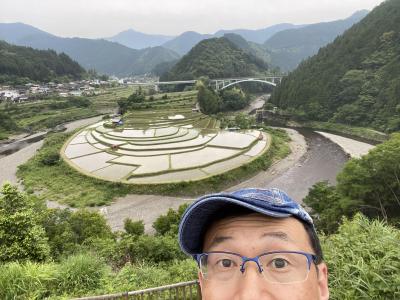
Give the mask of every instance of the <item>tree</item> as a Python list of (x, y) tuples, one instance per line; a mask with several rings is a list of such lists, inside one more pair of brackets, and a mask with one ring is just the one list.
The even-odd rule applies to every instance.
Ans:
[(101, 215), (97, 212), (93, 212), (86, 210), (80, 210), (71, 214), (70, 224), (75, 236), (76, 243), (81, 244), (89, 241), (95, 239), (105, 239), (109, 238), (113, 236), (111, 229), (107, 223), (106, 219)]
[(133, 93), (127, 98), (121, 98), (121, 99), (117, 101), (119, 108), (119, 113), (123, 114), (127, 111), (131, 109), (136, 109), (134, 108), (140, 107), (141, 104), (145, 102), (146, 99), (145, 94), (141, 87), (139, 87), (139, 89)]
[(255, 118), (242, 113), (240, 113), (235, 116), (235, 125), (241, 129), (247, 129), (251, 128), (252, 125), (255, 124)]
[(198, 92), (197, 98), (201, 109), (205, 114), (214, 114), (218, 112), (220, 108), (220, 99), (218, 95), (213, 91), (206, 86), (203, 82), (199, 82), (197, 86)]
[(145, 228), (144, 223), (142, 220), (138, 221), (135, 222), (128, 218), (124, 220), (124, 228), (127, 234), (132, 235), (139, 236), (144, 234), (144, 232)]
[(240, 89), (236, 87), (228, 89), (222, 91), (221, 93), (221, 97), (222, 101), (220, 110), (223, 111), (238, 110), (243, 108), (247, 106), (248, 104), (248, 98), (247, 98), (245, 93)]
[(2, 187), (0, 199), (0, 261), (5, 262), (19, 260), (24, 260), (43, 261), (49, 257), (49, 245), (43, 228), (40, 224), (40, 217), (34, 209), (35, 204), (32, 198), (18, 191), (16, 187), (7, 183)]
[(159, 216), (153, 224), (153, 227), (159, 235), (164, 235), (169, 233), (173, 234), (177, 234), (178, 232), (178, 228), (180, 220), (183, 214), (187, 208), (189, 204), (182, 204), (178, 209), (178, 210), (169, 209), (166, 215), (163, 215)]
[(347, 163), (342, 172), (337, 176), (338, 183), (337, 188), (340, 194), (347, 198), (351, 199), (355, 202), (359, 202), (357, 206), (358, 210), (370, 217), (377, 218), (383, 218), (390, 222), (395, 223), (400, 221), (400, 132), (392, 135), (390, 140), (378, 146), (360, 159), (354, 159)]
[(314, 185), (307, 196), (304, 201), (308, 206), (312, 208), (312, 213), (315, 217), (317, 226), (322, 230), (326, 232), (332, 232), (336, 230), (341, 216), (353, 217), (358, 211), (370, 218), (379, 219), (383, 219), (389, 223), (400, 227), (400, 133), (392, 134), (391, 139), (378, 146), (360, 159), (352, 159), (347, 163), (337, 177), (337, 183), (336, 187), (330, 186), (325, 182)]
[(351, 216), (350, 210), (343, 199), (334, 186), (331, 186), (326, 182), (320, 182), (316, 184), (310, 189), (308, 194), (303, 201), (307, 206), (312, 208), (312, 214), (317, 230), (329, 233), (336, 232), (340, 224), (341, 216)]

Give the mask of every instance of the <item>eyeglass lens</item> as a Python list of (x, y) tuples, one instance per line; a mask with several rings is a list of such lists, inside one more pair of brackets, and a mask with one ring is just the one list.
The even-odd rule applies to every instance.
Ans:
[[(262, 255), (258, 258), (258, 263), (262, 270), (262, 273), (265, 279), (273, 283), (289, 283), (300, 282), (306, 280), (309, 272), (309, 266), (307, 256), (297, 253), (283, 253), (274, 253)], [(200, 270), (206, 280), (227, 281), (236, 278), (240, 278), (241, 273), (240, 269), (243, 261), (241, 256), (227, 253), (210, 253), (201, 257), (200, 262)], [(244, 270), (250, 264), (255, 262), (246, 260)]]

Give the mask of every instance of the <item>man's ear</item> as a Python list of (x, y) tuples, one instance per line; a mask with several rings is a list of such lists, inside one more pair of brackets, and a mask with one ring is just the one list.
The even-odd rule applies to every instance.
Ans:
[(323, 300), (328, 300), (329, 298), (328, 278), (328, 269), (327, 265), (323, 262), (316, 266), (318, 269), (318, 283), (320, 294), (320, 299)]
[(200, 270), (198, 272), (198, 278), (201, 291), (203, 290), (203, 276)]

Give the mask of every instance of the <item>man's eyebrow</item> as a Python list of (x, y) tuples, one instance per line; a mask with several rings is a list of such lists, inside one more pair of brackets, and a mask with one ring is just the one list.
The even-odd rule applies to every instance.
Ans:
[(227, 240), (230, 240), (234, 239), (230, 236), (219, 236), (215, 237), (212, 241), (210, 245), (210, 249), (211, 248), (218, 245), (219, 244)]
[(285, 241), (291, 241), (291, 240), (287, 234), (283, 232), (279, 231), (280, 232), (269, 232), (265, 233), (260, 237), (270, 237), (278, 239)]
[[(266, 237), (270, 237), (278, 239), (285, 241), (292, 241), (286, 233), (279, 231), (277, 232), (270, 232), (264, 233), (261, 237), (261, 238)], [(231, 240), (234, 238), (230, 236), (216, 236), (212, 241), (209, 247), (210, 248), (212, 248), (218, 245), (227, 240)]]

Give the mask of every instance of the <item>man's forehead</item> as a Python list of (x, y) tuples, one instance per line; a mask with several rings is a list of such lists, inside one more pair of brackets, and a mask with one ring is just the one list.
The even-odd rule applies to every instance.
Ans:
[(223, 244), (230, 245), (236, 248), (240, 244), (246, 243), (246, 248), (260, 243), (265, 246), (265, 243), (270, 243), (284, 245), (310, 251), (307, 234), (304, 227), (300, 221), (293, 217), (281, 218), (275, 218), (266, 216), (256, 213), (248, 215), (223, 219), (212, 224), (204, 237), (203, 250), (206, 251), (214, 250)]
[[(279, 237), (283, 240), (291, 240), (302, 231), (306, 232), (301, 222), (292, 217), (284, 218), (275, 218), (266, 216), (256, 213), (248, 215), (228, 218), (217, 221), (210, 226), (207, 231), (204, 240), (205, 244), (209, 244), (216, 240), (222, 241), (227, 240), (226, 237), (233, 239), (239, 238), (244, 235), (257, 235), (256, 238), (260, 238), (264, 236), (269, 237)], [(223, 240), (218, 238), (223, 237)]]
[(259, 213), (254, 212), (249, 214), (236, 216), (231, 216), (217, 221), (212, 224), (207, 230), (216, 229), (228, 229), (232, 227), (245, 227), (249, 226), (260, 227), (273, 227), (281, 225), (285, 226), (286, 224), (294, 222), (299, 225), (302, 223), (296, 219), (292, 217), (283, 218), (279, 218), (267, 216)]

